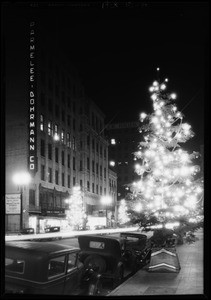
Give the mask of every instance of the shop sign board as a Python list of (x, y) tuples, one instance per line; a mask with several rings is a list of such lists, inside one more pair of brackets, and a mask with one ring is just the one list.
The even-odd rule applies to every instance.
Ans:
[(6, 194), (6, 214), (20, 214), (21, 206), (21, 195), (19, 194)]

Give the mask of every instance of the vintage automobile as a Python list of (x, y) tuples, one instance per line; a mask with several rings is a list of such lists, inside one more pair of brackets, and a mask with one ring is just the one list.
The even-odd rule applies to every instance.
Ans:
[(38, 294), (47, 294), (51, 295), (55, 294), (60, 295), (96, 295), (99, 293), (100, 281), (100, 275), (95, 272), (91, 269), (85, 269), (83, 263), (78, 258), (80, 249), (66, 245), (47, 243), (20, 241), (15, 241), (11, 242), (7, 242), (5, 246), (5, 293)]
[(138, 232), (123, 232), (121, 233), (120, 234), (120, 238), (122, 245), (123, 243), (122, 249), (122, 253), (125, 260), (125, 264), (127, 265), (131, 265), (134, 271), (135, 271), (141, 268), (147, 264), (150, 260), (151, 254), (151, 250), (152, 246), (150, 240), (147, 239), (147, 236)]
[(79, 257), (80, 260), (84, 265), (86, 269), (90, 268), (94, 270), (101, 275), (101, 282), (105, 279), (111, 279), (113, 284), (113, 288), (119, 285), (122, 281), (125, 275), (127, 276), (128, 274), (134, 272), (130, 265), (126, 266), (122, 248), (123, 246), (119, 237), (104, 236), (98, 235), (82, 235), (78, 236), (78, 240), (81, 251)]

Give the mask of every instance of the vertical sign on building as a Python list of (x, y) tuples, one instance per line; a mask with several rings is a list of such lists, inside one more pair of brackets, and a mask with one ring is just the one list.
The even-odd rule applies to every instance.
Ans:
[(36, 91), (36, 63), (35, 42), (35, 23), (33, 20), (31, 23), (30, 21), (29, 52), (29, 107), (28, 120), (29, 132), (28, 143), (29, 151), (28, 168), (31, 175), (34, 176), (37, 170), (37, 150), (36, 133), (37, 129), (36, 104), (36, 96), (37, 98)]

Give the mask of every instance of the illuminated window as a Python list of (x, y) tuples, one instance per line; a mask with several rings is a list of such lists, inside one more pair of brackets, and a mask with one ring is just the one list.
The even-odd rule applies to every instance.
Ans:
[(74, 136), (73, 139), (73, 150), (76, 150), (76, 140)]
[(40, 118), (40, 130), (43, 131), (44, 129), (44, 117), (41, 113)]
[(48, 121), (48, 135), (50, 136), (54, 135), (53, 134), (52, 122), (50, 121)]
[(71, 148), (71, 144), (70, 133), (67, 133), (67, 147)]
[(62, 128), (61, 133), (61, 142), (64, 143), (64, 130)]
[(110, 166), (115, 166), (115, 162), (114, 161), (110, 161), (109, 165), (110, 163)]
[(111, 139), (111, 144), (115, 145), (116, 144), (116, 140), (115, 139)]

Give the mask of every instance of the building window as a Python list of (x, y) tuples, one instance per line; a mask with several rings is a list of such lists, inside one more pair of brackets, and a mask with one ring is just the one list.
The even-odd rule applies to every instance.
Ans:
[(67, 178), (68, 184), (68, 188), (70, 188), (70, 176), (69, 174)]
[(75, 157), (73, 157), (73, 170), (75, 170)]
[(71, 108), (71, 101), (69, 96), (67, 99), (67, 102), (68, 108)]
[(102, 166), (100, 166), (100, 176), (102, 176)]
[(41, 165), (41, 180), (43, 180), (44, 182), (45, 178), (45, 166), (43, 165)]
[(56, 104), (55, 107), (55, 114), (57, 118), (59, 118), (60, 110), (59, 109), (59, 105)]
[(87, 139), (87, 146), (91, 145), (90, 144), (90, 136), (88, 134)]
[(100, 195), (102, 195), (102, 186), (100, 186)]
[(58, 186), (59, 182), (59, 177), (58, 179), (59, 175), (58, 170), (55, 170), (55, 182)]
[(94, 174), (95, 170), (95, 163), (93, 159), (92, 161), (92, 171)]
[(106, 188), (104, 188), (104, 195), (106, 195)]
[(77, 178), (73, 177), (73, 186), (77, 185), (76, 184), (76, 179)]
[(64, 130), (62, 128), (61, 133), (61, 141), (64, 145), (65, 140), (64, 142)]
[(100, 146), (100, 156), (102, 156), (102, 146)]
[(52, 182), (52, 168), (48, 168), (48, 180), (51, 184)]
[(90, 191), (90, 183), (91, 182), (87, 181), (87, 190)]
[(56, 140), (58, 137), (58, 126), (56, 123), (54, 126), (54, 136)]
[(52, 112), (53, 110), (52, 101), (53, 100), (49, 98), (48, 101), (48, 108), (49, 112)]
[(98, 176), (98, 170), (99, 172), (98, 167), (98, 163), (96, 163), (96, 172)]
[(104, 177), (106, 180), (106, 168), (104, 168)]
[(76, 150), (76, 141), (74, 136), (73, 139), (73, 150)]
[(93, 112), (92, 115), (92, 126), (95, 130), (95, 118)]
[(84, 170), (83, 169), (82, 164), (82, 160), (80, 160), (80, 171)]
[(64, 165), (64, 151), (62, 151), (62, 165)]
[(92, 149), (94, 152), (95, 148), (95, 142), (93, 138), (92, 140)]
[(62, 121), (65, 122), (65, 112), (66, 111), (62, 110)]
[(56, 146), (55, 151), (55, 162), (58, 163), (59, 157), (59, 150)]
[(94, 183), (92, 183), (92, 191), (94, 194)]
[(90, 170), (90, 160), (87, 156), (87, 169)]
[(52, 144), (49, 143), (48, 146), (48, 159), (51, 160), (52, 160)]
[(68, 162), (67, 163), (69, 169), (70, 167), (70, 154), (68, 154), (67, 159), (68, 157)]
[(67, 147), (71, 148), (71, 142), (70, 133), (67, 133)]
[(76, 128), (76, 122), (74, 118), (73, 120), (73, 130), (77, 129)]
[(70, 115), (67, 115), (67, 123), (69, 127), (70, 125)]
[(83, 130), (83, 126), (80, 122), (80, 132), (84, 131)]
[(106, 160), (106, 149), (104, 149), (104, 157)]
[(44, 117), (41, 113), (40, 118), (40, 130), (43, 131), (44, 131)]
[(96, 151), (98, 154), (99, 150), (99, 145), (97, 141), (96, 146)]
[(96, 192), (98, 195), (99, 190), (98, 192), (98, 183), (96, 186)]
[(54, 135), (53, 134), (52, 122), (50, 121), (48, 121), (48, 135), (50, 136)]
[(40, 95), (40, 101), (42, 106), (45, 106), (45, 94), (42, 92)]
[(62, 186), (65, 186), (65, 175), (63, 171), (62, 174)]
[(45, 157), (45, 142), (42, 138), (41, 141), (41, 149), (40, 150), (41, 156)]
[(55, 93), (58, 98), (59, 96), (59, 85), (57, 83), (55, 86)]
[(62, 102), (65, 103), (65, 94), (63, 90), (62, 93)]
[(75, 114), (76, 108), (76, 104), (74, 100), (73, 105), (73, 111)]
[(80, 141), (80, 150), (83, 150), (83, 141)]

